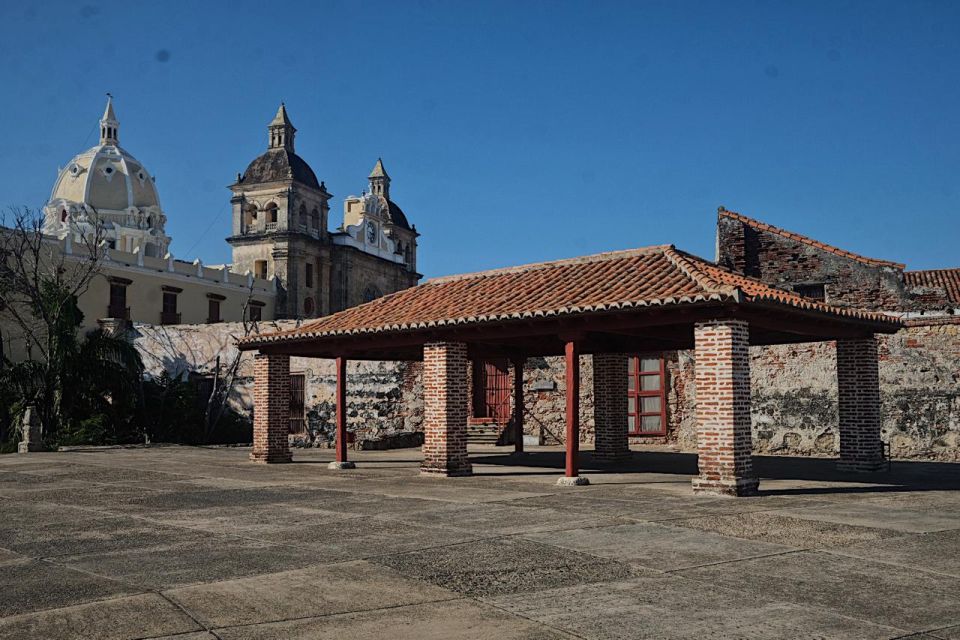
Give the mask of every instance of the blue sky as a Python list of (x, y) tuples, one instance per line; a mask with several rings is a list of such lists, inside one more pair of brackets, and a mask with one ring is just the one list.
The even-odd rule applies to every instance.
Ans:
[(666, 242), (712, 259), (717, 205), (875, 257), (904, 261), (911, 268), (960, 267), (960, 3), (952, 2), (424, 2), (41, 2), (0, 4), (0, 124), (0, 204), (41, 206), (49, 195), (57, 167), (96, 142), (95, 129), (107, 90), (115, 94), (123, 145), (155, 174), (177, 257), (228, 262), (229, 184), (266, 145), (266, 125), (283, 99), (298, 131), (297, 149), (334, 194), (330, 226), (340, 224), (343, 197), (360, 191), (378, 155), (393, 178), (392, 194), (421, 232), (420, 270), (430, 276)]

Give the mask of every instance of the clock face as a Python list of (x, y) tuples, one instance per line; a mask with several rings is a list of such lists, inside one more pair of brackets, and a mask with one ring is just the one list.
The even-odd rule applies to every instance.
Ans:
[(372, 244), (376, 244), (377, 234), (377, 229), (375, 224), (371, 222), (367, 222), (367, 237), (368, 243)]

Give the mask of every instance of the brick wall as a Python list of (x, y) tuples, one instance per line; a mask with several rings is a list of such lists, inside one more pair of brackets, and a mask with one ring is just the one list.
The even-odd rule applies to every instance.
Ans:
[(883, 455), (880, 434), (881, 430), (878, 358), (876, 339), (841, 340), (836, 342), (838, 390), (838, 428), (840, 436), (840, 469), (854, 471), (875, 471), (882, 467)]
[(467, 457), (466, 431), (468, 408), (467, 365), (467, 347), (465, 343), (437, 342), (424, 345), (423, 379), (424, 399), (424, 417), (423, 421), (424, 439), (421, 473), (451, 476), (470, 475), (471, 467)]
[(697, 399), (696, 414), (699, 476), (693, 480), (694, 491), (700, 492), (745, 495), (756, 494), (757, 482), (752, 470), (749, 351), (748, 344), (749, 331), (746, 322), (731, 320), (701, 323), (695, 326), (695, 374)]
[(596, 458), (611, 462), (620, 461), (630, 457), (628, 438), (627, 405), (628, 357), (622, 354), (596, 354), (591, 357), (593, 365), (592, 383), (594, 400), (594, 445)]
[(253, 356), (254, 379), (253, 436), (253, 449), (250, 455), (251, 460), (262, 463), (278, 463), (289, 462), (291, 458), (288, 441), (288, 434), (290, 422), (290, 357), (281, 355), (266, 355), (258, 353)]

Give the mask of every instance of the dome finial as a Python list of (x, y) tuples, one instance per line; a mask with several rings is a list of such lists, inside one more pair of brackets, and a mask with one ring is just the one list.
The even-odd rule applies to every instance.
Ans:
[(382, 158), (378, 158), (375, 166), (368, 177), (371, 193), (385, 197), (389, 200), (389, 196), (390, 178), (385, 169), (382, 162)]
[(119, 122), (116, 116), (113, 106), (113, 96), (109, 91), (106, 95), (107, 101), (103, 116), (100, 121), (100, 144), (105, 145), (109, 144), (118, 145), (118, 136)]
[(269, 144), (269, 149), (276, 149), (282, 148), (292, 152), (294, 151), (294, 135), (296, 130), (289, 118), (283, 102), (282, 101), (273, 120), (268, 124)]

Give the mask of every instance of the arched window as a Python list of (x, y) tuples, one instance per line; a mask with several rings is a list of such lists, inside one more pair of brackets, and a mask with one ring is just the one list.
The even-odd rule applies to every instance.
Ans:
[(298, 215), (297, 224), (305, 226), (308, 224), (307, 215), (307, 211), (305, 205), (301, 203), (298, 211)]
[(305, 316), (310, 317), (314, 316), (314, 302), (312, 297), (307, 297), (304, 301), (304, 312)]
[(68, 214), (66, 209), (63, 209), (61, 213), (61, 222), (66, 222)]
[(313, 229), (320, 229), (320, 214), (317, 208), (315, 207), (311, 210), (310, 219), (310, 224)]
[(412, 265), (412, 253), (411, 246), (408, 244), (405, 250), (405, 261), (407, 265)]
[(265, 207), (267, 215), (266, 220), (267, 224), (276, 224), (278, 221), (278, 206), (275, 202), (270, 202)]

